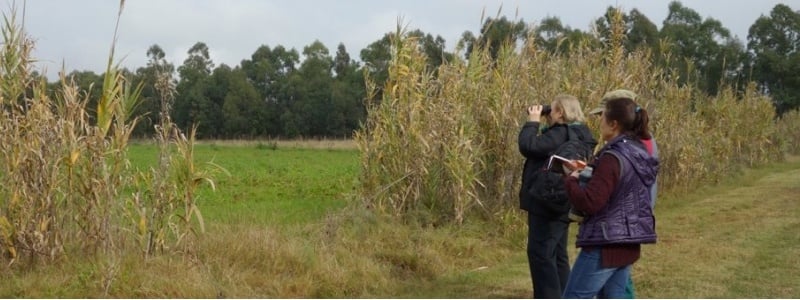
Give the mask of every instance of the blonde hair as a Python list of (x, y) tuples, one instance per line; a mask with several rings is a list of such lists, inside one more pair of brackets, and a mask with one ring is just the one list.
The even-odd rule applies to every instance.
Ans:
[(569, 124), (574, 122), (585, 123), (586, 120), (579, 101), (575, 96), (569, 95), (558, 95), (553, 99), (553, 104), (554, 108), (558, 108), (563, 114), (563, 118), (565, 123)]

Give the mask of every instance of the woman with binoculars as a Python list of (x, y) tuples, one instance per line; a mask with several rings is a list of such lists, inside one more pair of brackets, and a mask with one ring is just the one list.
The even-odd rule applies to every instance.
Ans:
[[(526, 158), (523, 170), (521, 190), (519, 194), (520, 208), (528, 212), (528, 234), (527, 253), (533, 286), (533, 298), (560, 298), (566, 286), (570, 270), (567, 252), (567, 236), (569, 224), (568, 213), (568, 204), (565, 193), (556, 200), (561, 204), (534, 198), (529, 191), (537, 179), (535, 174), (545, 167), (553, 152), (569, 139), (568, 134), (576, 134), (591, 150), (597, 144), (585, 122), (580, 103), (576, 97), (567, 95), (560, 95), (555, 97), (550, 106), (534, 105), (527, 108), (528, 117), (520, 132), (518, 139), (520, 153)], [(563, 189), (563, 180), (558, 188)], [(543, 118), (547, 126), (542, 125)]]

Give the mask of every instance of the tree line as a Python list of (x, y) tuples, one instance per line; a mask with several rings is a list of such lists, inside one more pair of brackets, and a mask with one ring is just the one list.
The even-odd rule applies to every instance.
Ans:
[[(191, 126), (197, 126), (197, 137), (208, 139), (255, 138), (349, 138), (366, 116), (365, 97), (380, 99), (380, 95), (366, 95), (365, 75), (380, 86), (388, 77), (393, 33), (389, 32), (360, 51), (360, 61), (353, 59), (341, 42), (333, 54), (318, 40), (304, 47), (301, 52), (278, 45), (273, 47), (263, 44), (237, 66), (217, 65), (210, 59), (208, 45), (199, 41), (187, 51), (188, 57), (177, 67), (165, 60), (166, 53), (156, 44), (147, 49), (148, 64), (135, 70), (124, 70), (126, 76), (134, 82), (143, 82), (142, 101), (135, 111), (140, 121), (134, 132), (135, 136), (144, 137), (151, 136), (160, 110), (160, 97), (154, 88), (159, 74), (167, 74), (176, 92), (171, 112), (173, 121), (186, 133)], [(750, 26), (746, 42), (734, 37), (718, 20), (704, 17), (675, 0), (668, 5), (669, 12), (660, 29), (646, 16), (635, 8), (623, 14), (627, 51), (643, 47), (651, 51), (653, 60), (659, 65), (668, 67), (680, 83), (694, 85), (711, 95), (717, 94), (721, 83), (731, 84), (742, 89), (749, 82), (754, 82), (760, 91), (771, 96), (776, 112), (780, 114), (800, 107), (800, 13), (783, 4), (776, 5), (768, 15), (763, 15)], [(496, 58), (503, 45), (518, 45), (532, 40), (542, 50), (567, 53), (578, 44), (602, 47), (612, 34), (611, 19), (615, 8), (609, 7), (603, 16), (596, 19), (590, 32), (564, 26), (558, 17), (548, 17), (529, 27), (522, 19), (516, 21), (508, 20), (505, 16), (486, 19), (478, 34), (466, 30), (457, 43), (455, 52), (445, 51), (446, 41), (440, 36), (416, 30), (408, 33), (419, 40), (419, 46), (427, 55), (427, 68), (433, 73), (443, 63), (468, 57), (476, 46), (488, 47), (491, 56)], [(99, 97), (103, 76), (90, 71), (74, 71), (65, 76), (90, 94), (89, 107), (95, 107)], [(51, 92), (61, 87), (55, 80), (50, 85)]]

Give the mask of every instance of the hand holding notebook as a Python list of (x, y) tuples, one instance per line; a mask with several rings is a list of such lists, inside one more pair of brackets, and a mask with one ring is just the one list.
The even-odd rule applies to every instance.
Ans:
[(547, 169), (551, 169), (551, 168), (555, 159), (558, 164), (559, 162), (565, 168), (571, 171), (580, 170), (584, 169), (587, 165), (586, 162), (579, 160), (573, 160), (569, 159), (556, 155), (552, 155), (548, 161)]

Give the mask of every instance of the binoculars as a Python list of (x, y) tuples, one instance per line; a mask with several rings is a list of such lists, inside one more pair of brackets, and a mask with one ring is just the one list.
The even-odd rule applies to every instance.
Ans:
[(551, 113), (552, 109), (553, 108), (549, 105), (543, 105), (541, 113), (541, 115), (547, 115)]

